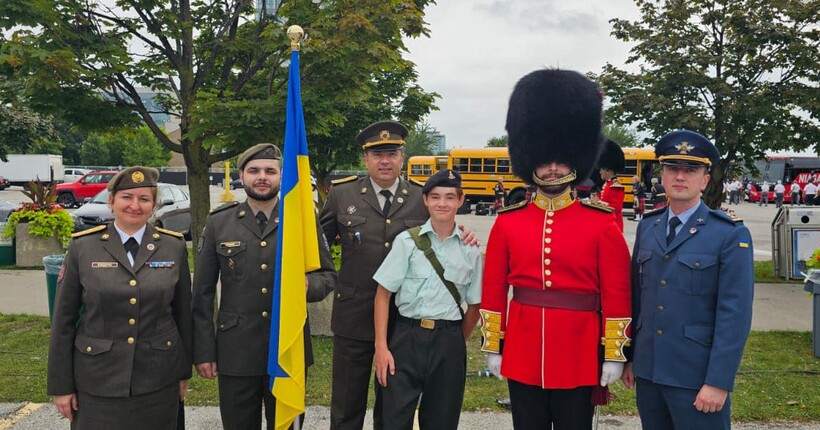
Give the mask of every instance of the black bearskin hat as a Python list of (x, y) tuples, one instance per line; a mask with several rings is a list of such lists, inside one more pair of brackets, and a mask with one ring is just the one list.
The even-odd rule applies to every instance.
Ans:
[(602, 133), (602, 97), (598, 85), (580, 73), (568, 70), (546, 69), (532, 72), (519, 80), (514, 89), (510, 98), (506, 122), (509, 152), (514, 173), (526, 183), (533, 185), (532, 175), (536, 167), (555, 161), (566, 163), (577, 171), (576, 184), (587, 178), (598, 160), (604, 141)]
[(620, 146), (615, 142), (611, 140), (607, 140), (605, 146), (598, 163), (598, 168), (606, 168), (611, 170), (616, 173), (623, 172), (625, 165), (625, 158), (624, 153)]

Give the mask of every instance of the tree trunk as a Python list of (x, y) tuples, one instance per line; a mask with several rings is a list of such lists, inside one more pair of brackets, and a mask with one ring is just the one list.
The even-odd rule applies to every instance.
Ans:
[(203, 148), (201, 142), (192, 142), (186, 145), (188, 154), (185, 158), (188, 171), (188, 182), (190, 195), (192, 203), (191, 208), (191, 234), (193, 247), (194, 251), (198, 249), (200, 237), (207, 217), (210, 211), (210, 194), (208, 155), (207, 151)]
[(702, 197), (707, 206), (713, 209), (719, 209), (725, 197), (723, 192), (724, 170), (724, 161), (720, 160), (714, 168), (713, 167), (711, 178), (704, 191)]

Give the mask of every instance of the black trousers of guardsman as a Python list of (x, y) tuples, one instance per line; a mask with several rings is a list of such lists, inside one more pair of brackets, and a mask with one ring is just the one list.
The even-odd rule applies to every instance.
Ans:
[(570, 389), (544, 389), (539, 386), (529, 385), (508, 379), (514, 430), (539, 430), (551, 428), (555, 430), (591, 430), (594, 407), (591, 403), (593, 386), (586, 386)]
[(466, 372), (466, 346), (460, 321), (420, 320), (399, 317), (388, 345), (395, 363), (395, 375), (387, 374), (387, 385), (383, 390), (383, 412), (385, 430), (412, 430), (416, 406), (419, 405), (419, 425), (422, 430), (435, 429), (457, 429), (463, 400)]

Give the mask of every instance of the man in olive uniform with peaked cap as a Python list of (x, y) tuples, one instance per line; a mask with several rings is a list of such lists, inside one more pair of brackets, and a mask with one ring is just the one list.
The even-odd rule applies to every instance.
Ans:
[[(200, 376), (211, 379), (218, 375), (220, 408), (224, 429), (229, 430), (260, 429), (262, 408), (264, 402), (267, 428), (271, 429), (274, 423), (275, 401), (269, 389), (269, 377), (267, 373), (272, 300), (278, 229), (278, 196), (280, 184), (281, 153), (275, 145), (263, 143), (246, 150), (238, 159), (241, 179), (248, 197), (244, 203), (233, 202), (217, 208), (208, 216), (199, 245), (193, 284), (194, 342), (194, 363)], [(308, 302), (320, 301), (335, 287), (336, 275), (327, 244), (319, 233), (320, 269), (306, 275), (306, 293)], [(314, 363), (307, 321), (305, 327), (305, 351), (306, 367)], [(217, 281), (221, 281), (221, 299), (214, 329), (213, 315)]]
[[(402, 124), (392, 121), (380, 121), (367, 127), (358, 134), (357, 141), (363, 148), (368, 175), (360, 178), (354, 176), (334, 181), (319, 220), (326, 236), (331, 241), (338, 236), (342, 247), (342, 260), (339, 273), (339, 283), (335, 293), (331, 326), (334, 336), (331, 429), (362, 429), (367, 405), (367, 394), (374, 354), (374, 301), (377, 285), (372, 277), (389, 252), (394, 238), (402, 231), (422, 224), (430, 217), (423, 203), (421, 185), (399, 178), (405, 160), (403, 149), (408, 131)], [(374, 413), (374, 427), (381, 428), (381, 391), (377, 385)]]

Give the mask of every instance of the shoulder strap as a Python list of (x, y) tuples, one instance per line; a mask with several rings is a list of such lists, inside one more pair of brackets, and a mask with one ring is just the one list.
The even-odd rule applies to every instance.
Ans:
[(459, 293), (454, 284), (444, 277), (444, 271), (443, 267), (432, 249), (430, 238), (425, 235), (420, 235), (421, 226), (418, 226), (408, 229), (408, 232), (414, 241), (417, 248), (421, 250), (433, 267), (440, 279), (444, 284), (455, 301), (462, 318), (463, 319), (465, 315), (461, 305), (461, 298)]

